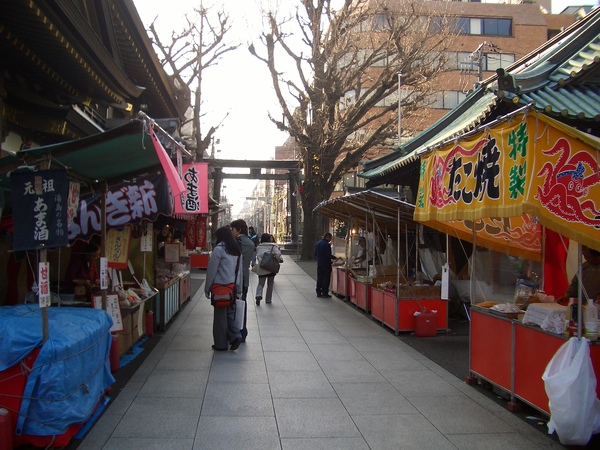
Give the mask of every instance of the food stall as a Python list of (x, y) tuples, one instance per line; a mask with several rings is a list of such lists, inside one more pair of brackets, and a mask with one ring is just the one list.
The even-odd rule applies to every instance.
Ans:
[[(0, 325), (3, 349), (0, 353), (0, 407), (7, 407), (16, 427), (15, 442), (22, 444), (65, 446), (76, 429), (80, 428), (103, 401), (104, 394), (114, 379), (110, 376), (109, 349), (117, 337), (120, 353), (145, 332), (144, 310), (157, 307), (159, 294), (150, 285), (154, 277), (152, 251), (130, 251), (134, 243), (149, 242), (151, 246), (156, 237), (151, 227), (141, 234), (140, 227), (160, 214), (171, 214), (169, 188), (178, 195), (186, 190), (176, 170), (154, 132), (167, 134), (146, 117), (105, 132), (75, 141), (24, 150), (0, 159), (0, 182), (12, 196), (11, 205), (19, 204), (22, 208), (4, 208), (3, 226), (11, 227), (12, 249), (25, 254), (35, 281), (34, 304), (0, 307)], [(60, 289), (64, 258), (71, 252), (67, 242), (90, 239), (92, 235), (101, 235), (100, 291), (89, 300), (79, 301)], [(19, 277), (9, 280), (20, 299), (31, 296), (19, 294), (22, 284), (29, 290), (32, 285)], [(48, 411), (46, 398), (61, 398), (60, 413)], [(65, 364), (73, 364), (80, 368), (99, 367), (91, 375), (101, 377), (91, 385), (90, 372), (70, 369)], [(128, 290), (127, 277), (145, 288), (146, 296)], [(5, 381), (13, 378), (16, 369), (22, 377), (14, 384)], [(161, 209), (161, 195), (167, 197), (168, 210)], [(134, 265), (144, 279), (140, 282), (133, 271)], [(52, 424), (48, 418), (62, 419), (61, 423)], [(26, 372), (21, 371), (23, 363), (33, 370)], [(69, 374), (68, 382), (56, 373)], [(76, 404), (68, 403), (81, 397), (85, 400)], [(41, 416), (44, 428), (38, 428)], [(121, 292), (111, 291), (118, 285)], [(92, 358), (82, 362), (83, 355)], [(85, 192), (80, 193), (80, 186), (85, 186)], [(36, 393), (42, 387), (43, 395)]]
[[(421, 156), (422, 173), (414, 219), (426, 225), (475, 244), (471, 264), (471, 288), (470, 383), (479, 377), (510, 394), (509, 409), (518, 408), (517, 398), (546, 414), (550, 413), (548, 400), (541, 375), (556, 351), (565, 341), (560, 323), (564, 323), (565, 308), (557, 305), (541, 308), (530, 305), (527, 310), (548, 311), (546, 323), (528, 321), (520, 306), (517, 311), (500, 308), (495, 303), (506, 305), (517, 303), (518, 293), (513, 283), (512, 292), (501, 292), (501, 274), (484, 290), (478, 276), (479, 258), (489, 255), (484, 265), (488, 272), (493, 271), (493, 258), (520, 258), (524, 261), (540, 261), (543, 265), (540, 289), (545, 289), (544, 295), (561, 296), (565, 290), (556, 287), (559, 279), (567, 280), (564, 268), (564, 248), (569, 239), (600, 251), (600, 216), (595, 205), (600, 195), (600, 169), (597, 152), (600, 140), (531, 110), (526, 107), (458, 139), (447, 142)], [(594, 341), (591, 345), (591, 357), (596, 376), (600, 375), (600, 346)], [(483, 171), (470, 170), (482, 161), (488, 162)], [(548, 326), (553, 320), (558, 326)]]
[[(442, 298), (441, 286), (432, 286), (433, 282), (419, 279), (426, 277), (425, 270), (432, 271), (437, 270), (432, 266), (426, 269), (422, 263), (423, 259), (418, 248), (417, 239), (423, 239), (424, 229), (412, 220), (414, 206), (385, 194), (370, 190), (366, 190), (322, 202), (315, 210), (329, 217), (345, 222), (348, 229), (346, 242), (344, 264), (333, 267), (332, 278), (332, 291), (340, 296), (349, 298), (351, 302), (396, 333), (414, 331), (416, 327), (416, 317), (422, 313), (435, 311), (436, 315), (435, 323), (436, 329), (446, 330), (448, 326), (448, 301)], [(352, 249), (357, 238), (356, 229), (363, 229), (378, 264), (368, 264), (366, 268), (355, 268), (351, 262), (353, 254)], [(382, 242), (395, 243), (383, 252), (380, 247)], [(391, 261), (388, 265), (380, 264), (386, 260)], [(388, 251), (387, 257), (381, 257)], [(397, 253), (391, 255), (395, 248)]]

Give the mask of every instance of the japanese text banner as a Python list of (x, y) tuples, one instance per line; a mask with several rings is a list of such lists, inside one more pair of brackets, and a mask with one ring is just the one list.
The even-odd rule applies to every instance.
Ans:
[(208, 214), (208, 163), (194, 163), (192, 164), (182, 164), (182, 177), (183, 183), (186, 189), (181, 195), (176, 197), (175, 204), (175, 214)]
[[(414, 218), (418, 221), (452, 235), (471, 235), (476, 227), (478, 244), (533, 259), (532, 254), (540, 251), (540, 224), (596, 249), (600, 238), (600, 216), (595, 199), (600, 199), (599, 169), (595, 152), (590, 146), (570, 135), (568, 129), (561, 128), (541, 115), (530, 114), (527, 118), (502, 123), (425, 156), (421, 159), (421, 173)], [(487, 224), (472, 224), (486, 218)], [(494, 233), (486, 236), (486, 230), (494, 229)], [(502, 227), (490, 226), (490, 221)]]

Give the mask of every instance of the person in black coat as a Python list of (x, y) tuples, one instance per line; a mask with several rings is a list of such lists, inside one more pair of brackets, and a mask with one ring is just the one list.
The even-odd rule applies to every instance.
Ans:
[(332, 261), (339, 259), (334, 255), (332, 254), (331, 243), (333, 238), (332, 234), (328, 232), (323, 237), (315, 246), (315, 254), (317, 261), (317, 276), (316, 289), (317, 297), (332, 298), (329, 294), (329, 287), (331, 280)]

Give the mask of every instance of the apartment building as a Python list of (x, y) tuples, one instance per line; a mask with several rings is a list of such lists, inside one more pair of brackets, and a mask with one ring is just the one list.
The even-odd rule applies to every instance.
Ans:
[[(449, 2), (443, 1), (429, 1), (432, 14), (447, 14), (459, 34), (452, 44), (447, 54), (448, 60), (448, 71), (438, 78), (435, 83), (439, 90), (430, 100), (429, 106), (421, 111), (417, 116), (403, 120), (401, 126), (409, 131), (409, 137), (427, 128), (463, 100), (476, 83), (495, 74), (496, 69), (508, 67), (513, 63), (529, 53), (575, 21), (575, 16), (568, 14), (548, 14), (549, 2), (535, 3), (531, 1), (518, 1), (502, 2), (461, 1)], [(389, 7), (393, 9), (393, 1)]]

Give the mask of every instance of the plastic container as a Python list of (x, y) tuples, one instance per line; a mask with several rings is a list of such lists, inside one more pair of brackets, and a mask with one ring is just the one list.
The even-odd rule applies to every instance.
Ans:
[(415, 336), (420, 337), (432, 337), (437, 335), (437, 312), (431, 311), (427, 311), (415, 316)]

